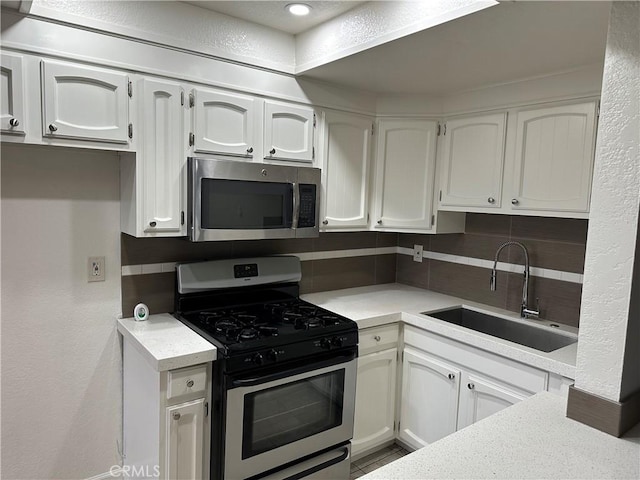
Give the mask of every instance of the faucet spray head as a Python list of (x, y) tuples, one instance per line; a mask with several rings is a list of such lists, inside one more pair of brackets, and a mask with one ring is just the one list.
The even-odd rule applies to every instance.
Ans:
[(492, 291), (496, 291), (496, 269), (492, 270), (490, 280), (490, 290)]

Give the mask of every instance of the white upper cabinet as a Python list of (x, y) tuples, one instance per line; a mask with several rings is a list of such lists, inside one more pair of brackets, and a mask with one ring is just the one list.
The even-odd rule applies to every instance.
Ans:
[(375, 193), (376, 205), (373, 221), (376, 228), (405, 229), (419, 231), (431, 230), (432, 224), (432, 214), (436, 148), (437, 122), (429, 120), (401, 119), (384, 119), (379, 121), (376, 155)]
[(440, 156), (441, 168), (441, 194), (440, 203), (442, 207), (450, 206), (499, 208), (501, 201), (504, 158), (505, 126), (506, 113), (499, 113), (466, 118), (449, 120), (442, 126), (442, 152)]
[(3, 53), (0, 57), (0, 69), (1, 75), (0, 79), (1, 83), (0, 88), (0, 130), (4, 133), (24, 133), (25, 115), (25, 96), (23, 78), (23, 61), (21, 56)]
[(144, 187), (144, 218), (143, 223), (145, 232), (181, 232), (181, 205), (182, 195), (181, 172), (186, 159), (184, 148), (183, 131), (183, 89), (176, 84), (151, 80), (141, 82), (142, 108), (140, 112), (143, 124), (143, 139), (138, 160), (141, 164)]
[(252, 158), (256, 147), (255, 129), (256, 101), (253, 97), (214, 90), (195, 89), (192, 93), (194, 105), (194, 152), (229, 155)]
[(43, 108), (42, 116), (43, 124), (43, 136), (51, 138), (66, 138), (106, 142), (125, 143), (129, 141), (128, 103), (129, 97), (128, 93), (129, 83), (127, 74), (119, 72), (46, 60), (41, 61)]
[(264, 106), (264, 158), (268, 160), (291, 160), (311, 163), (314, 159), (314, 140), (315, 118), (314, 110), (309, 107), (280, 103), (267, 100)]
[(324, 118), (323, 161), (323, 218), (322, 223), (325, 229), (345, 229), (353, 228), (366, 229), (368, 222), (368, 210), (370, 149), (373, 119), (359, 115), (327, 111)]
[(557, 106), (517, 112), (516, 140), (511, 204), (512, 210), (550, 210), (562, 212), (588, 212), (590, 199), (595, 143), (597, 101), (578, 104)]

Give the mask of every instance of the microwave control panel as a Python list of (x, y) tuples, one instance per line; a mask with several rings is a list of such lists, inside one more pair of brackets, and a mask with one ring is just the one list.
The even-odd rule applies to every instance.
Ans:
[(316, 185), (310, 184), (299, 184), (300, 204), (298, 222), (298, 228), (314, 227), (316, 222)]

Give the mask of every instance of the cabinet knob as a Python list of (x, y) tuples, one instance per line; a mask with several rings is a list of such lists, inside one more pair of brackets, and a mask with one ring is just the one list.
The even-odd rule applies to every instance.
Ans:
[(19, 126), (20, 122), (15, 118), (11, 118), (9, 122), (9, 123), (11, 127), (15, 127)]
[(517, 205), (519, 204), (519, 200), (514, 198), (514, 199), (511, 200), (512, 205)]
[(382, 220), (381, 219), (377, 221), (378, 226), (379, 225), (382, 225)]
[(55, 124), (49, 124), (48, 129), (49, 127), (50, 132), (55, 132), (59, 129), (58, 128)]
[(192, 388), (194, 385), (194, 381), (192, 380), (188, 380), (186, 384), (188, 388)]
[(273, 148), (269, 151), (270, 155), (274, 155), (276, 153), (276, 149), (274, 148)]
[(252, 154), (254, 150), (253, 147), (248, 147), (250, 148), (246, 148), (248, 149), (246, 150), (248, 154)]
[(149, 223), (150, 227), (156, 227), (157, 223), (158, 222), (153, 221)]
[(493, 197), (489, 197), (487, 201), (489, 202), (487, 203), (493, 204), (495, 203), (495, 199)]
[(472, 383), (468, 383), (468, 386), (467, 384), (468, 389), (473, 390), (475, 387), (476, 386)]
[(324, 225), (328, 225), (329, 221), (328, 223), (328, 220), (324, 219), (326, 220), (323, 220), (322, 224)]
[(378, 342), (382, 339), (381, 338), (379, 335), (375, 335), (377, 336), (374, 336), (374, 340), (377, 342)]
[(175, 420), (179, 420), (181, 418), (181, 414), (179, 412), (175, 412), (172, 414), (172, 418)]
[(455, 379), (455, 374), (449, 373), (448, 375), (448, 379), (452, 380)]

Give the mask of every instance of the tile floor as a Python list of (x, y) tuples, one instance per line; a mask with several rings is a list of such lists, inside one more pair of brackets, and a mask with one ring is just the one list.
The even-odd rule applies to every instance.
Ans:
[(365, 474), (373, 471), (380, 467), (385, 465), (410, 453), (399, 445), (393, 444), (356, 461), (351, 464), (350, 480), (354, 480)]

